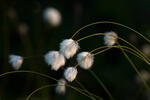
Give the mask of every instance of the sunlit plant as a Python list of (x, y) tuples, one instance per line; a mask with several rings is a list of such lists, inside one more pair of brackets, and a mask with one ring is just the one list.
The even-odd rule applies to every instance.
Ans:
[[(102, 32), (98, 33), (91, 34), (76, 40), (74, 38), (80, 31), (91, 26), (104, 23), (107, 24), (112, 24), (120, 26), (130, 30), (136, 33), (142, 37), (144, 39), (150, 43), (150, 40), (135, 30), (129, 27), (119, 23), (107, 21), (99, 21), (101, 22), (97, 22), (89, 24), (85, 26), (84, 26), (75, 32), (71, 38), (63, 40), (60, 44), (60, 46), (59, 50), (54, 51), (48, 51), (48, 53), (44, 54), (43, 55), (45, 61), (51, 68), (51, 70), (57, 71), (61, 68), (64, 68), (64, 69), (64, 73), (61, 79), (59, 80), (58, 80), (51, 76), (36, 72), (25, 70), (19, 70), (23, 62), (23, 57), (15, 55), (9, 55), (10, 59), (9, 63), (13, 65), (12, 66), (16, 71), (7, 72), (3, 74), (0, 75), (0, 77), (6, 75), (16, 73), (31, 73), (39, 75), (45, 77), (49, 78), (49, 79), (57, 81), (57, 84), (52, 84), (41, 87), (31, 93), (25, 100), (29, 100), (33, 94), (42, 89), (50, 87), (56, 87), (56, 93), (60, 94), (64, 94), (67, 92), (66, 87), (69, 87), (88, 97), (93, 100), (102, 100), (104, 99), (92, 93), (85, 88), (80, 82), (76, 80), (76, 78), (78, 74), (78, 66), (79, 66), (87, 71), (89, 71), (91, 74), (99, 83), (104, 89), (106, 93), (107, 93), (111, 100), (115, 100), (115, 99), (104, 84), (103, 83), (93, 71), (91, 70), (94, 66), (92, 68), (92, 66), (94, 62), (94, 57), (96, 60), (96, 56), (112, 48), (116, 48), (120, 49), (123, 54), (127, 60), (128, 60), (132, 67), (136, 72), (139, 77), (138, 80), (142, 81), (141, 82), (150, 93), (150, 89), (145, 79), (138, 69), (137, 68), (134, 63), (130, 58), (127, 53), (129, 53), (139, 58), (149, 65), (150, 65), (150, 59), (136, 47), (132, 44), (119, 36), (119, 33), (113, 32), (111, 29), (110, 32), (100, 33)], [(99, 36), (103, 37), (104, 43), (104, 45), (99, 47), (94, 47), (96, 48), (90, 51), (82, 51), (82, 49), (80, 49), (80, 41), (82, 41), (86, 39), (95, 36)], [(76, 55), (77, 55), (76, 60), (77, 64), (68, 66), (65, 68), (64, 67), (67, 60)], [(74, 82), (74, 81), (78, 84), (79, 84), (81, 88), (78, 88), (74, 86), (70, 85), (70, 82)], [(122, 41), (128, 45), (129, 46), (123, 45), (121, 45), (119, 41)], [(53, 49), (55, 48), (50, 48)]]

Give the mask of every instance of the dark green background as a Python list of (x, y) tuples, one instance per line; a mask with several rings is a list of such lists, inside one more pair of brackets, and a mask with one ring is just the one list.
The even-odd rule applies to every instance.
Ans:
[[(83, 1), (75, 0), (10, 0), (0, 0), (0, 43), (0, 60), (1, 64), (0, 69), (0, 73), (8, 72), (13, 70), (10, 64), (8, 64), (8, 54), (15, 54), (27, 57), (30, 56), (35, 56), (26, 60), (25, 58), (22, 68), (19, 70), (30, 70), (46, 74), (58, 79), (62, 77), (62, 70), (57, 71), (59, 72), (51, 71), (50, 69), (44, 61), (43, 57), (40, 57), (50, 50), (59, 50), (59, 44), (63, 39), (70, 38), (76, 30), (85, 25), (93, 22), (105, 20), (113, 21), (121, 23), (129, 26), (139, 31), (144, 35), (149, 38), (150, 30), (150, 0), (87, 0)], [(92, 69), (100, 78), (104, 83), (110, 91), (116, 100), (149, 100), (146, 96), (146, 92), (143, 88), (143, 86), (137, 84), (135, 78), (136, 74), (129, 63), (124, 57), (120, 50), (116, 49), (112, 49), (108, 51), (95, 57), (95, 62)], [(57, 82), (31, 74), (21, 73), (19, 74), (12, 74), (4, 77), (0, 77), (0, 100), (25, 100), (25, 97), (34, 90), (44, 85), (50, 84), (54, 84)], [(122, 27), (110, 24), (100, 24), (88, 28), (80, 32), (74, 39), (76, 40), (82, 37), (93, 33), (100, 32), (115, 31), (120, 36), (131, 42), (140, 49), (146, 42), (145, 40), (134, 33)], [(32, 100), (88, 100), (88, 98), (76, 92), (69, 88), (67, 88), (66, 94), (63, 96), (57, 95), (54, 90), (54, 88), (47, 88), (33, 95)], [(103, 89), (97, 82), (88, 72), (78, 67), (78, 74), (77, 79), (91, 92), (101, 97), (105, 100), (109, 100), (109, 97)], [(61, 12), (62, 16), (62, 22), (60, 26), (54, 28), (44, 23), (42, 16), (43, 10), (48, 7), (53, 7), (57, 9)], [(81, 51), (89, 51), (99, 46), (103, 45), (103, 37), (94, 37), (80, 42)], [(130, 56), (136, 64), (139, 70), (144, 69), (149, 70), (149, 66), (140, 60), (135, 57), (130, 55)], [(29, 29), (28, 34), (22, 35), (17, 31), (20, 24), (25, 23)], [(8, 16), (8, 12), (13, 9), (17, 15), (15, 18), (11, 18)], [(67, 62), (66, 66), (71, 66), (75, 65), (75, 57)], [(74, 81), (71, 85), (78, 86)]]

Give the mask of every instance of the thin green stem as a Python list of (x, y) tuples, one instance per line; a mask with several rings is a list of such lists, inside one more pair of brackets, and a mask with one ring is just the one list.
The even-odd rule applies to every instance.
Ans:
[(107, 88), (97, 75), (91, 70), (89, 68), (89, 71), (91, 74), (98, 82), (103, 88), (110, 98), (112, 100), (114, 100), (113, 96), (111, 94)]
[[(141, 54), (133, 49), (126, 46), (120, 46), (125, 49), (124, 50), (139, 58), (144, 61), (148, 64), (150, 64)], [(111, 49), (106, 47), (109, 47), (107, 46), (101, 46), (103, 47), (99, 47), (93, 50), (93, 52), (100, 49), (105, 48), (107, 48), (101, 51), (96, 52), (94, 55), (98, 55), (99, 53), (103, 52), (108, 49)], [(111, 46), (111, 48), (121, 48), (118, 46)]]
[(94, 56), (104, 52), (112, 48), (113, 47), (108, 47), (110, 48), (107, 48), (98, 52), (94, 54)]
[[(75, 80), (78, 85), (84, 90), (88, 93), (89, 96), (90, 94), (86, 88), (85, 89), (84, 85), (82, 85), (81, 81), (80, 83), (77, 79)], [(92, 100), (96, 100), (93, 96), (92, 99)]]
[(133, 62), (125, 52), (123, 48), (121, 47), (119, 43), (117, 44), (119, 45), (122, 52), (131, 65), (132, 67), (136, 72), (140, 78), (144, 85), (148, 90), (150, 93), (150, 89), (148, 85), (144, 79), (142, 77), (139, 71), (136, 66)]
[(77, 40), (77, 42), (78, 42), (87, 38), (95, 36), (104, 35), (104, 33), (97, 33), (89, 35), (88, 35), (84, 37)]
[(139, 55), (135, 53), (130, 51), (131, 50), (125, 49), (124, 48), (125, 51), (133, 55), (146, 62), (145, 59), (144, 59)]
[[(107, 47), (109, 46), (101, 46), (103, 47), (99, 47), (94, 49), (89, 52), (87, 56), (83, 57), (85, 58), (83, 59), (78, 63), (74, 66), (76, 68), (82, 60), (83, 60), (88, 56), (90, 56), (88, 55), (96, 51), (97, 50), (102, 49)], [(107, 50), (102, 51), (101, 53), (105, 51)]]
[(79, 90), (87, 93), (96, 98), (100, 100), (102, 100), (104, 99), (92, 93), (79, 88), (75, 88), (78, 89), (79, 89)]
[(46, 85), (39, 88), (30, 93), (25, 100), (29, 100), (33, 94), (34, 94), (40, 90), (41, 90), (45, 88), (56, 86), (58, 85), (56, 84), (52, 84), (50, 85)]
[[(44, 74), (32, 71), (29, 71), (24, 70), (20, 71), (12, 71), (1, 74), (0, 73), (0, 77), (11, 74), (18, 73), (29, 73), (34, 74), (47, 78), (51, 79), (55, 81), (59, 81), (58, 80), (54, 78)], [(32, 93), (28, 96), (26, 100), (30, 100), (29, 99), (31, 96), (32, 95), (39, 90), (43, 89), (44, 88), (49, 87), (52, 85), (47, 86), (49, 85), (42, 87), (34, 91), (32, 92), (34, 93)], [(69, 85), (68, 86), (81, 93), (89, 97), (91, 97), (87, 95), (80, 90), (76, 88)], [(102, 98), (99, 100), (104, 100)], [(88, 93), (90, 93), (89, 91)], [(92, 95), (94, 95), (93, 93)], [(97, 98), (98, 98), (98, 97), (97, 96)], [(100, 98), (100, 97), (99, 96), (99, 98)]]
[[(33, 94), (34, 94), (40, 90), (51, 87), (58, 86), (57, 84), (52, 84), (50, 85), (45, 85), (37, 89), (32, 92), (27, 96), (26, 100), (29, 100)], [(93, 98), (82, 91), (85, 91), (83, 90), (70, 85), (66, 84), (66, 86), (71, 88), (76, 91), (90, 98), (91, 99)], [(103, 99), (99, 97), (98, 96), (99, 100), (103, 100)]]
[[(132, 48), (129, 48), (130, 47), (124, 46), (125, 48), (130, 49), (131, 51), (134, 51), (135, 53), (140, 54), (146, 63), (150, 65), (149, 61), (150, 62), (150, 59), (147, 57), (139, 50), (135, 46), (128, 42), (129, 42), (120, 37), (117, 38), (121, 40), (131, 46)], [(98, 35), (104, 35), (104, 33), (94, 33), (95, 34), (88, 35), (86, 36), (77, 40), (78, 42), (82, 40), (95, 36), (98, 36)], [(93, 50), (90, 52), (91, 53), (97, 50), (100, 49), (101, 47), (100, 48), (99, 47)], [(109, 46), (105, 46), (101, 48), (104, 48)], [(78, 64), (75, 67), (77, 67), (78, 66)], [(134, 48), (133, 50), (132, 48)], [(112, 47), (112, 46), (111, 46)], [(134, 50), (135, 49), (135, 50)]]
[(74, 38), (76, 34), (77, 34), (82, 30), (90, 26), (98, 24), (108, 24), (106, 23), (111, 24), (112, 24), (120, 26), (128, 29), (136, 33), (142, 37), (147, 41), (150, 43), (150, 40), (143, 35), (139, 32), (133, 29), (128, 26), (124, 25), (123, 24), (111, 21), (98, 21), (100, 22), (95, 22), (84, 26), (79, 29), (73, 34), (71, 38)]
[(146, 56), (139, 50), (133, 45), (129, 42), (120, 37), (118, 37), (118, 38), (132, 47), (145, 57), (149, 62), (150, 60), (147, 56)]
[[(150, 65), (150, 64), (144, 56), (143, 58), (143, 55), (135, 50), (126, 46), (120, 46), (123, 48), (128, 52), (138, 57), (144, 61), (149, 65)], [(130, 51), (129, 52), (129, 50), (130, 50)]]
[(45, 74), (44, 74), (37, 72), (24, 70), (19, 70), (21, 71), (12, 71), (1, 74), (0, 73), (0, 77), (11, 74), (18, 73), (29, 73), (34, 74), (47, 78), (57, 81), (58, 81), (58, 80)]

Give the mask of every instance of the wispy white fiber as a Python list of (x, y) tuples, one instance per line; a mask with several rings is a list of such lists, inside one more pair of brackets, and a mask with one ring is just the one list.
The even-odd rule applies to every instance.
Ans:
[(75, 55), (79, 48), (79, 46), (77, 42), (71, 39), (67, 39), (63, 40), (60, 44), (60, 51), (68, 60), (71, 56), (72, 57)]
[(104, 36), (104, 44), (108, 46), (112, 46), (113, 45), (117, 42), (118, 36), (115, 32), (106, 32)]
[(86, 69), (92, 68), (90, 67), (93, 65), (94, 59), (94, 55), (88, 52), (82, 52), (78, 54), (77, 57), (77, 61), (81, 68)]
[(69, 67), (65, 70), (64, 75), (65, 79), (69, 81), (70, 82), (71, 82), (76, 78), (77, 74), (78, 73), (76, 68), (74, 67)]
[(21, 66), (23, 62), (23, 60), (24, 60), (22, 56), (14, 55), (9, 55), (9, 62), (15, 70), (18, 70)]
[(65, 64), (65, 58), (60, 52), (56, 51), (50, 51), (43, 57), (45, 58), (45, 62), (49, 65), (51, 65), (51, 69), (56, 71)]

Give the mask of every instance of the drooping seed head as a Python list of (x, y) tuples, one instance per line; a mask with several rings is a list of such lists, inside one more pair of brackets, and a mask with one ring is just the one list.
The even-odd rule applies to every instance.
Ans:
[(56, 93), (61, 94), (63, 94), (61, 95), (65, 94), (66, 90), (66, 85), (65, 87), (66, 82), (65, 79), (60, 79), (57, 84), (59, 85), (57, 85), (55, 91), (56, 89)]
[(49, 65), (51, 65), (51, 69), (56, 71), (65, 64), (65, 58), (62, 54), (57, 51), (50, 51), (43, 57), (45, 58), (45, 62)]
[(113, 45), (117, 42), (118, 36), (115, 32), (106, 32), (104, 36), (104, 44), (108, 46), (112, 46)]
[(92, 68), (90, 67), (93, 65), (94, 59), (94, 55), (88, 52), (82, 52), (78, 54), (77, 57), (77, 61), (81, 68), (86, 69)]
[(21, 66), (23, 62), (24, 58), (23, 60), (23, 57), (16, 55), (9, 55), (9, 62), (15, 70), (18, 70)]
[(69, 67), (65, 70), (64, 75), (65, 79), (69, 81), (70, 82), (71, 82), (76, 78), (77, 74), (78, 73), (76, 68), (72, 67)]
[(77, 42), (71, 39), (67, 39), (63, 40), (60, 44), (60, 51), (68, 60), (71, 56), (72, 57), (75, 55), (79, 48), (79, 46)]

